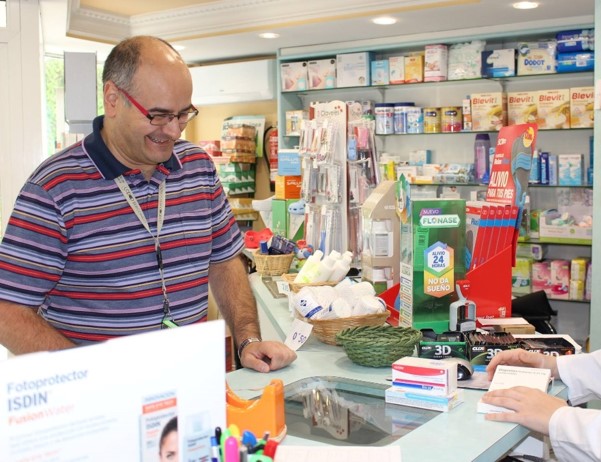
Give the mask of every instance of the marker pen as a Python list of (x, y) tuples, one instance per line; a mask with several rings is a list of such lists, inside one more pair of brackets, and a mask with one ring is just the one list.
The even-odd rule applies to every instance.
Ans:
[(240, 456), (237, 437), (229, 436), (225, 442), (225, 447), (224, 456), (225, 454), (224, 462), (240, 462)]
[(221, 462), (220, 457), (220, 451), (219, 444), (217, 440), (216, 436), (212, 436), (211, 439), (211, 462)]

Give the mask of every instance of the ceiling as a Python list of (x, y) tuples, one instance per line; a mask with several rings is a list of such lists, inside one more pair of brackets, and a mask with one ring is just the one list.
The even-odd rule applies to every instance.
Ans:
[[(40, 0), (44, 49), (46, 53), (56, 55), (65, 51), (96, 52), (101, 63), (114, 44), (128, 36), (142, 34), (160, 36), (173, 44), (185, 47), (180, 52), (189, 64), (229, 61), (276, 54), (278, 49), (300, 46), (357, 40), (370, 40), (381, 37), (398, 37), (400, 41), (415, 36), (426, 37), (475, 27), (495, 27), (500, 31), (505, 23), (526, 32), (532, 27), (564, 25), (565, 18), (570, 18), (569, 24), (593, 24), (594, 0), (540, 0), (539, 8), (532, 10), (517, 10), (511, 7), (512, 0), (229, 0)], [(383, 14), (397, 17), (398, 23), (387, 26), (376, 26), (369, 21), (372, 17)], [(280, 38), (269, 40), (258, 37), (260, 32), (274, 32), (280, 34)]]

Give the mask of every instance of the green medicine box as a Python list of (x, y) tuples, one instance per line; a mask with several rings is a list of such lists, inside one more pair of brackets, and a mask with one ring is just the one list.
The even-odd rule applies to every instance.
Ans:
[(297, 199), (272, 199), (272, 224), (271, 229), (274, 234), (280, 235), (296, 242), (298, 240), (303, 238), (304, 232), (304, 215), (291, 215), (288, 211), (289, 205), (300, 201)]

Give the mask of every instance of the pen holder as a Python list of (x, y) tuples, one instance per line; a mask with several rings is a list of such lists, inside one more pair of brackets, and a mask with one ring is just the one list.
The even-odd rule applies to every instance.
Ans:
[(247, 400), (241, 398), (235, 394), (226, 383), (226, 417), (228, 426), (232, 424), (236, 425), (238, 428), (248, 430), (258, 435), (269, 432), (271, 438), (279, 440), (284, 437), (286, 433), (284, 399), (284, 386), (282, 381), (278, 379), (274, 379), (265, 387), (261, 396), (255, 399)]

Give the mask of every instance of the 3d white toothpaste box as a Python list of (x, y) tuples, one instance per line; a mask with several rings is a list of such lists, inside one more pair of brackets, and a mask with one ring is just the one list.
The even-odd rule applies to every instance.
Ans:
[(457, 390), (457, 367), (456, 363), (415, 357), (405, 357), (398, 360), (392, 364), (392, 384), (395, 389), (400, 389), (429, 395), (444, 396), (449, 396)]

